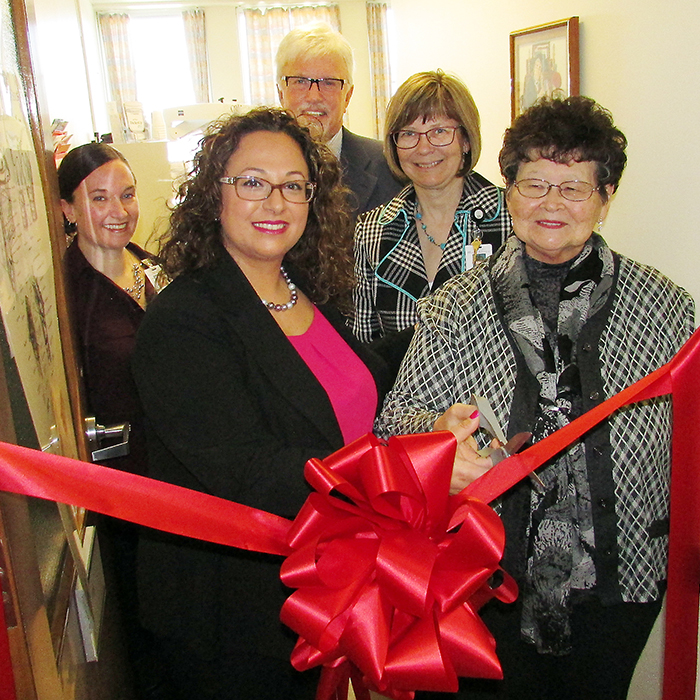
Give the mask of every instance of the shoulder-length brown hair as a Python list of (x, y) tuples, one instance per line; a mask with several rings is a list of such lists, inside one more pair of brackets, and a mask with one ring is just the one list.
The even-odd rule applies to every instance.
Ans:
[(439, 70), (416, 73), (411, 76), (399, 87), (387, 106), (385, 126), (384, 151), (389, 166), (394, 175), (405, 183), (408, 179), (399, 163), (397, 149), (392, 135), (419, 118), (426, 120), (444, 115), (458, 122), (470, 147), (457, 176), (464, 177), (475, 167), (480, 155), (481, 147), (480, 120), (479, 112), (471, 94), (465, 84), (457, 77)]
[(222, 254), (222, 232), (220, 218), (222, 202), (220, 177), (224, 176), (227, 163), (246, 134), (263, 131), (286, 134), (299, 145), (309, 170), (309, 177), (316, 185), (315, 195), (310, 205), (306, 228), (300, 239), (284, 258), (304, 277), (304, 290), (315, 303), (333, 302), (343, 309), (347, 309), (353, 282), (352, 255), (352, 223), (347, 190), (341, 185), (341, 171), (337, 160), (325, 146), (314, 141), (307, 129), (299, 125), (290, 112), (273, 108), (256, 108), (245, 114), (233, 116), (213, 124), (202, 139), (191, 170), (178, 189), (178, 201), (171, 213), (169, 229), (162, 242), (160, 254), (164, 269), (173, 278), (183, 273), (211, 266)]

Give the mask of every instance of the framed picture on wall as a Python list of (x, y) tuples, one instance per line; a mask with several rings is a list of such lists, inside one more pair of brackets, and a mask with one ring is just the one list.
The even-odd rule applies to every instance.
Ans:
[(572, 17), (567, 19), (512, 32), (510, 38), (511, 102), (511, 119), (515, 118), (542, 96), (566, 97), (579, 94), (579, 17)]

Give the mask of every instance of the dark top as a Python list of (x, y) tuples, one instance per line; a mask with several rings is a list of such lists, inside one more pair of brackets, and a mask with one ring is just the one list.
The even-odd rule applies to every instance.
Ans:
[[(153, 301), (139, 332), (132, 366), (147, 417), (150, 473), (154, 478), (229, 499), (292, 519), (310, 492), (302, 473), (309, 457), (324, 457), (343, 446), (343, 437), (327, 394), (264, 306), (236, 263), (223, 249), (215, 266), (179, 276)], [(261, 555), (153, 533), (141, 543), (139, 569), (144, 624), (158, 635), (194, 640), (202, 655), (212, 659), (245, 651), (288, 659), (295, 638), (279, 622), (279, 611), (287, 593), (278, 578), (282, 557)], [(384, 365), (352, 339), (341, 316), (328, 307), (318, 307), (378, 379)], [(289, 268), (290, 277), (303, 290), (303, 280)]]
[[(76, 237), (67, 250), (64, 259), (64, 266), (71, 321), (79, 351), (88, 415), (94, 415), (100, 425), (108, 426), (129, 421), (131, 426), (129, 455), (106, 460), (106, 466), (140, 474), (145, 474), (146, 450), (141, 407), (131, 372), (130, 363), (137, 331), (145, 313), (138, 303), (110, 279), (92, 266), (80, 250)], [(141, 260), (148, 259), (148, 253), (130, 242), (126, 248)], [(145, 290), (147, 302), (155, 296), (155, 291), (147, 277)]]
[(353, 193), (352, 206), (354, 219), (361, 213), (368, 211), (390, 200), (401, 190), (402, 186), (394, 177), (390, 170), (383, 153), (383, 145), (380, 141), (360, 136), (343, 128), (343, 133), (340, 160), (344, 175), (344, 183)]

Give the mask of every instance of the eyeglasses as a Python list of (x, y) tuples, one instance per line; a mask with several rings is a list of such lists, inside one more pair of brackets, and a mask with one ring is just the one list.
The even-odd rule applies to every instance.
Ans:
[(236, 194), (242, 199), (250, 201), (258, 201), (268, 199), (275, 188), (279, 190), (285, 200), (291, 203), (308, 203), (313, 199), (316, 186), (313, 182), (302, 180), (296, 180), (274, 185), (266, 180), (252, 176), (219, 177), (219, 183), (235, 186)]
[(447, 146), (453, 143), (456, 131), (462, 127), (436, 127), (424, 132), (420, 132), (411, 130), (402, 130), (392, 133), (392, 138), (398, 149), (410, 149), (416, 147), (420, 140), (421, 135), (425, 135), (429, 143), (434, 146), (439, 147)]
[(597, 187), (586, 182), (580, 181), (567, 181), (557, 185), (541, 179), (524, 179), (513, 183), (516, 188), (521, 195), (527, 198), (536, 199), (544, 198), (549, 192), (551, 188), (556, 188), (564, 199), (577, 202), (588, 200)]
[(297, 76), (284, 76), (285, 85), (291, 90), (300, 93), (310, 91), (315, 83), (319, 91), (326, 94), (337, 94), (341, 92), (346, 81), (342, 79), (334, 78), (312, 78)]

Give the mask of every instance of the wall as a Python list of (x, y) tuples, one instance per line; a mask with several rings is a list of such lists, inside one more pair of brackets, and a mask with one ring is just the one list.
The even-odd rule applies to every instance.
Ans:
[(700, 123), (700, 95), (694, 84), (700, 69), (700, 53), (697, 46), (697, 28), (700, 24), (700, 4), (691, 0), (662, 4), (645, 0), (531, 0), (525, 3), (512, 0), (442, 0), (439, 12), (426, 12), (425, 0), (391, 0), (397, 28), (397, 76), (400, 81), (417, 71), (439, 68), (457, 73), (470, 87), (481, 112), (484, 147), (478, 170), (495, 182), (501, 182), (496, 160), (503, 133), (510, 120), (509, 32), (577, 15), (581, 24), (581, 90), (611, 110), (618, 125), (629, 138), (629, 163), (602, 234), (614, 248), (640, 261), (652, 264), (681, 284), (700, 302), (700, 277), (696, 272), (700, 254), (700, 215), (694, 203), (700, 194), (700, 174), (696, 166), (700, 158), (700, 140), (696, 134)]
[[(680, 0), (664, 5), (648, 0), (534, 0), (526, 3), (509, 0), (442, 0), (439, 12), (427, 11), (424, 0), (392, 0), (396, 29), (394, 78), (400, 82), (416, 71), (440, 67), (458, 74), (468, 83), (481, 110), (484, 146), (478, 169), (495, 182), (501, 182), (496, 160), (502, 135), (510, 120), (509, 69), (509, 32), (578, 14), (581, 22), (581, 90), (608, 107), (629, 139), (629, 164), (603, 233), (613, 247), (643, 262), (654, 264), (700, 299), (700, 278), (694, 271), (700, 251), (700, 215), (692, 205), (700, 189), (700, 175), (694, 166), (700, 159), (700, 143), (695, 134), (700, 115), (700, 95), (688, 78), (700, 73), (700, 62), (695, 29), (700, 23), (700, 5), (692, 0)], [(87, 89), (89, 71), (97, 131), (109, 131), (103, 111), (102, 81), (94, 69), (99, 62), (88, 0), (80, 0), (82, 27), (73, 0), (34, 0), (40, 33), (38, 70), (43, 74), (51, 117), (68, 117), (74, 127), (74, 144), (90, 138), (93, 132)], [(214, 97), (243, 98), (235, 3), (211, 1), (205, 5)], [(356, 88), (348, 113), (348, 125), (360, 134), (372, 135), (365, 11), (363, 0), (340, 0), (342, 28), (356, 51)], [(88, 63), (83, 62), (80, 39), (81, 30), (86, 40)]]

